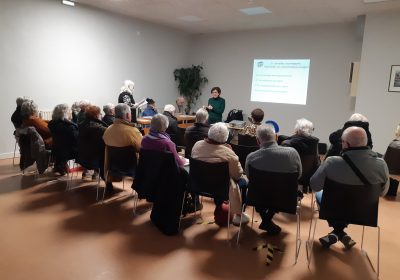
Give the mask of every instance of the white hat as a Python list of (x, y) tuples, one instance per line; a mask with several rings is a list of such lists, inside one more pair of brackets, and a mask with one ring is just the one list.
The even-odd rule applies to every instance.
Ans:
[(166, 111), (171, 113), (175, 112), (175, 107), (173, 105), (169, 104), (167, 104), (166, 106), (165, 104), (164, 111)]

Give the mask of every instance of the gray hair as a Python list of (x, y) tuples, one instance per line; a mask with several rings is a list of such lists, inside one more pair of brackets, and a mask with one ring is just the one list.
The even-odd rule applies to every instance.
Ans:
[(79, 102), (79, 106), (81, 110), (85, 110), (86, 108), (87, 107), (91, 105), (90, 101), (85, 99), (86, 100), (82, 100)]
[(71, 110), (77, 113), (81, 110), (80, 107), (79, 103), (80, 102), (76, 101), (72, 104), (71, 109)]
[(62, 119), (60, 120), (68, 119), (69, 115), (69, 106), (66, 104), (60, 104), (56, 105), (53, 111), (52, 116), (52, 120), (57, 120)]
[(355, 113), (351, 115), (349, 119), (349, 121), (355, 121), (368, 122), (368, 119), (363, 115), (359, 113)]
[(196, 116), (196, 123), (205, 123), (207, 121), (208, 117), (209, 114), (208, 114), (207, 110), (206, 110), (202, 108), (201, 107), (198, 111), (197, 109)]
[(342, 140), (347, 142), (348, 143), (350, 147), (362, 147), (367, 146), (368, 138), (366, 132), (363, 128), (354, 126), (353, 126), (344, 130), (343, 134), (342, 135)]
[(17, 97), (16, 102), (17, 106), (22, 106), (22, 105), (25, 101), (29, 101), (30, 99), (24, 96), (25, 97)]
[(21, 106), (21, 114), (22, 118), (27, 118), (30, 116), (37, 114), (38, 110), (38, 106), (34, 102), (33, 100), (27, 100), (26, 102), (25, 100)]
[(210, 128), (208, 132), (208, 138), (218, 143), (224, 143), (227, 141), (229, 134), (228, 128), (227, 128), (226, 124), (222, 122), (218, 122), (218, 123), (213, 124)]
[(152, 117), (150, 127), (151, 125), (151, 130), (158, 132), (165, 132), (168, 127), (169, 123), (169, 121), (167, 117), (165, 115), (161, 114), (157, 114)]
[(400, 137), (400, 123), (396, 128), (395, 133), (396, 139), (399, 139)]
[(134, 89), (134, 82), (130, 80), (125, 80), (123, 85), (120, 90), (120, 93), (124, 92), (128, 92), (132, 94)]
[(164, 111), (172, 113), (176, 112), (175, 111), (175, 106), (174, 106), (171, 104), (167, 104), (166, 106), (165, 104)]
[(113, 111), (115, 107), (113, 103), (107, 103), (107, 104), (103, 106), (103, 111), (105, 114), (112, 115), (113, 113)]
[(264, 143), (269, 142), (276, 141), (276, 134), (274, 126), (270, 124), (263, 124), (259, 126), (258, 125), (256, 132), (256, 136), (259, 141), (261, 144)]
[(126, 114), (130, 114), (131, 113), (131, 109), (130, 108), (127, 104), (121, 103), (120, 103), (115, 106), (115, 118), (121, 119), (125, 120), (126, 118)]
[(301, 118), (296, 121), (295, 129), (295, 133), (299, 135), (307, 136), (311, 136), (314, 130), (313, 123), (306, 119), (305, 118)]

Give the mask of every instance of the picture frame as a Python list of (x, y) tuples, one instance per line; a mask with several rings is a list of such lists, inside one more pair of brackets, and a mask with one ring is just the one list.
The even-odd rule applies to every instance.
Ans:
[(400, 65), (392, 65), (391, 68), (389, 84), (388, 91), (391, 92), (400, 92)]

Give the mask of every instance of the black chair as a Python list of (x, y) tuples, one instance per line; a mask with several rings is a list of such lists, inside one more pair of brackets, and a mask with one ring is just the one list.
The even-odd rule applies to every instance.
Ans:
[(239, 145), (250, 146), (259, 146), (258, 144), (255, 136), (247, 135), (248, 134), (241, 135), (243, 134), (238, 134), (238, 143)]
[[(105, 181), (108, 183), (110, 178), (114, 178), (121, 179), (123, 183), (123, 189), (124, 187), (124, 182), (123, 177), (130, 177), (134, 180), (137, 164), (137, 160), (136, 151), (133, 146), (119, 147), (110, 146), (106, 146), (106, 159), (108, 162), (106, 163), (107, 167), (105, 171)], [(104, 201), (105, 189), (104, 189), (102, 202)]]
[(141, 149), (139, 155), (139, 159), (135, 178), (132, 187), (137, 193), (139, 199), (145, 199), (153, 204), (152, 211), (150, 216), (153, 223), (161, 232), (167, 235), (173, 235), (179, 233), (179, 225), (181, 210), (181, 205), (186, 185), (185, 177), (182, 171), (177, 165), (173, 154), (169, 152), (165, 152)]
[(302, 174), (300, 178), (299, 179), (299, 184), (303, 186), (303, 190), (307, 190), (307, 189), (309, 185), (310, 179), (315, 172), (318, 168), (319, 164), (318, 155), (316, 154), (309, 154), (307, 155), (300, 155), (301, 162), (302, 166)]
[[(348, 224), (354, 224), (363, 226), (361, 246), (362, 250), (366, 255), (369, 260), (367, 253), (363, 250), (364, 230), (365, 226), (374, 227), (378, 227), (378, 249), (377, 270), (377, 274), (379, 277), (379, 264), (380, 242), (380, 228), (378, 225), (378, 213), (379, 197), (382, 190), (381, 185), (351, 185), (339, 183), (328, 178), (325, 181), (322, 199), (319, 211), (319, 219), (329, 220), (341, 222)], [(317, 220), (313, 215), (310, 224), (309, 235), (306, 247), (307, 253), (308, 267), (311, 261), (311, 256), (315, 235)], [(312, 209), (312, 213), (318, 212), (318, 208), (314, 199), (313, 198)], [(311, 238), (312, 224), (314, 224), (313, 234)]]
[(325, 143), (318, 143), (318, 154), (321, 155), (325, 155), (327, 152), (327, 144)]
[(246, 146), (240, 145), (230, 144), (232, 147), (232, 149), (239, 158), (239, 162), (244, 169), (245, 165), (246, 159), (248, 155), (249, 154), (259, 149), (259, 146)]
[[(212, 163), (207, 162), (196, 159), (190, 158), (190, 166), (189, 177), (188, 192), (194, 195), (198, 195), (212, 198), (216, 198), (221, 201), (229, 201), (229, 194), (230, 182), (229, 167), (228, 162), (224, 162)], [(230, 210), (228, 216), (228, 221), (227, 223), (228, 227), (227, 240), (231, 239), (229, 231), (230, 227)], [(182, 201), (181, 214), (183, 210), (184, 198)], [(197, 209), (197, 205), (195, 205), (195, 209)]]
[(386, 151), (385, 156), (384, 154), (384, 159), (387, 164), (389, 171), (390, 174), (393, 175), (400, 175), (400, 149), (397, 149), (389, 146)]
[[(255, 207), (259, 207), (275, 209), (277, 211), (297, 215), (296, 247), (295, 258), (295, 264), (297, 261), (301, 244), (300, 233), (301, 205), (301, 200), (298, 196), (298, 173), (283, 173), (260, 170), (249, 165), (248, 176), (249, 180), (247, 192), (247, 199), (243, 206), (243, 212), (246, 205), (247, 206), (253, 206), (252, 224), (253, 226), (254, 210)], [(240, 221), (239, 231), (237, 239), (237, 243), (238, 245), (241, 231), (241, 223)]]
[(178, 127), (178, 131), (176, 137), (176, 143), (175, 143), (177, 147), (177, 148), (182, 149), (180, 148), (185, 148), (185, 144), (184, 137), (186, 129), (187, 128)]

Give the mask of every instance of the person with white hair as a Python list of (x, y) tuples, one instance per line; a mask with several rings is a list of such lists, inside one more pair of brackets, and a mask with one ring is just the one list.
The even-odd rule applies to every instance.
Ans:
[(187, 128), (186, 128), (184, 136), (185, 148), (185, 157), (188, 158), (191, 156), (191, 152), (194, 145), (197, 141), (203, 140), (208, 137), (208, 133), (210, 126), (207, 122), (208, 117), (208, 113), (206, 109), (200, 108), (196, 113), (195, 121), (194, 125)]
[(63, 176), (68, 170), (67, 161), (71, 159), (75, 159), (77, 155), (78, 149), (78, 137), (79, 133), (77, 124), (73, 123), (70, 119), (71, 119), (71, 110), (67, 104), (60, 104), (55, 106), (53, 110), (52, 119), (48, 125), (53, 138), (52, 152), (55, 159), (54, 171), (59, 173)]
[(175, 116), (175, 106), (174, 106), (171, 104), (167, 104), (166, 106), (165, 104), (163, 115), (165, 115), (168, 119), (169, 123), (168, 127), (166, 131), (170, 136), (172, 141), (176, 144), (177, 142), (178, 126), (178, 122), (176, 117)]
[(115, 117), (115, 107), (113, 103), (107, 103), (107, 104), (103, 106), (103, 111), (105, 115), (103, 116), (102, 121), (108, 125), (109, 126), (113, 124)]
[[(250, 166), (264, 171), (288, 173), (298, 173), (299, 179), (302, 174), (302, 167), (300, 157), (298, 153), (294, 148), (290, 147), (279, 146), (277, 143), (277, 137), (278, 137), (272, 124), (263, 124), (257, 127), (256, 134), (257, 141), (260, 145), (260, 149), (249, 154), (246, 159), (246, 165), (245, 167), (246, 173), (249, 177), (249, 168)], [(271, 220), (277, 211), (271, 208), (256, 207), (256, 211), (260, 214), (262, 221), (259, 228), (266, 231), (270, 235), (278, 235), (282, 229)]]
[[(312, 175), (316, 170), (320, 164), (320, 160), (318, 151), (318, 147), (319, 139), (311, 135), (313, 134), (314, 128), (313, 123), (308, 120), (304, 118), (296, 120), (295, 129), (295, 134), (289, 137), (281, 143), (282, 146), (293, 147), (299, 154), (302, 160), (303, 168), (303, 176), (299, 179), (299, 183), (303, 186), (303, 191), (308, 193), (309, 180)], [(309, 162), (308, 157), (313, 157), (313, 160)], [(306, 169), (305, 167), (306, 165), (311, 167)]]
[(350, 116), (350, 117), (348, 121), (344, 124), (342, 129), (337, 130), (329, 135), (329, 140), (331, 144), (331, 145), (327, 153), (326, 157), (340, 155), (342, 148), (341, 137), (344, 130), (349, 127), (354, 126), (360, 127), (364, 129), (366, 132), (368, 141), (367, 144), (368, 147), (373, 148), (373, 144), (371, 134), (369, 130), (369, 123), (367, 117), (359, 113), (355, 113)]
[[(341, 137), (343, 150), (341, 156), (332, 156), (326, 159), (311, 178), (310, 183), (311, 188), (316, 192), (316, 199), (319, 204), (322, 202), (323, 190), (326, 178), (338, 183), (350, 185), (363, 185), (364, 183), (360, 176), (356, 174), (354, 170), (347, 162), (349, 159), (359, 171), (368, 183), (374, 185), (379, 184), (381, 187), (381, 196), (385, 195), (389, 186), (389, 175), (388, 168), (384, 160), (381, 158), (367, 146), (368, 142), (367, 132), (362, 127), (352, 126), (344, 130)], [(333, 227), (333, 231), (319, 240), (323, 247), (328, 248), (333, 244), (340, 240), (347, 250), (351, 248), (357, 243), (343, 230), (348, 226), (343, 222), (328, 220), (329, 227)], [(338, 203), (337, 208), (341, 207)]]
[(78, 115), (81, 109), (80, 108), (79, 103), (80, 102), (76, 101), (72, 104), (71, 108), (72, 114), (72, 119), (71, 119), (74, 123), (78, 124)]
[(20, 128), (22, 124), (21, 107), (24, 102), (29, 100), (28, 98), (24, 97), (17, 97), (16, 102), (17, 106), (11, 117), (11, 121), (13, 124), (15, 129), (16, 128)]
[(124, 103), (128, 105), (131, 108), (132, 122), (136, 122), (136, 108), (134, 108), (135, 101), (133, 97), (134, 86), (135, 86), (134, 82), (130, 80), (125, 80), (123, 86), (121, 87), (118, 99), (118, 103)]
[[(240, 222), (240, 218), (242, 217), (242, 223), (248, 223), (249, 217), (241, 211), (242, 201), (239, 187), (244, 192), (248, 182), (242, 177), (243, 173), (243, 170), (238, 157), (226, 142), (229, 135), (228, 129), (225, 123), (219, 122), (211, 126), (208, 132), (208, 138), (197, 142), (193, 146), (191, 154), (192, 158), (211, 163), (222, 162), (228, 162), (229, 166), (229, 172), (230, 176), (233, 181), (231, 181), (229, 193), (229, 199), (231, 211), (235, 216), (233, 220), (233, 224), (238, 226)], [(217, 199), (213, 199), (216, 205), (216, 209), (214, 213), (217, 213), (222, 206), (223, 201)]]

